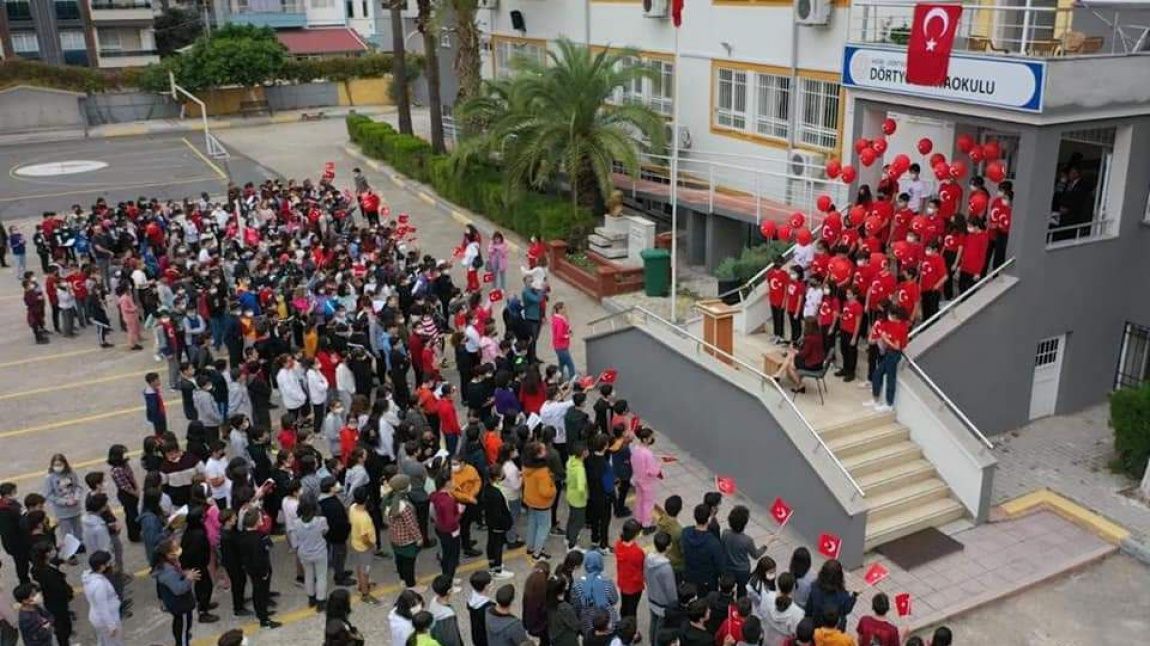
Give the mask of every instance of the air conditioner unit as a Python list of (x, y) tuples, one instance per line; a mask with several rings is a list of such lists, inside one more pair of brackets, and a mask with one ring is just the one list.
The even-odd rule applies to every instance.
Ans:
[(643, 15), (647, 18), (666, 18), (668, 14), (668, 0), (643, 0)]
[(499, 4), (498, 0), (478, 0), (477, 4), (478, 8), (483, 9), (497, 9)]
[[(692, 144), (692, 137), (689, 129), (685, 126), (678, 126), (678, 147), (680, 151), (690, 149)], [(664, 137), (669, 150), (674, 142), (674, 134), (672, 130), (672, 125), (668, 123), (664, 127)]]
[(794, 208), (813, 208), (813, 204), (824, 183), (813, 181), (825, 179), (825, 168), (826, 156), (820, 153), (798, 149), (792, 149), (788, 155), (788, 160), (786, 192), (786, 202)]
[(830, 20), (832, 5), (832, 0), (794, 0), (793, 6), (794, 10), (794, 19), (796, 23), (803, 25), (827, 25)]

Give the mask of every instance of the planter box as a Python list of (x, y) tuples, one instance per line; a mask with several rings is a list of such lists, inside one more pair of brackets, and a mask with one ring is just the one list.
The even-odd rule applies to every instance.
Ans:
[(643, 270), (639, 268), (625, 268), (593, 254), (587, 255), (596, 265), (595, 269), (591, 270), (567, 261), (567, 243), (563, 241), (550, 241), (549, 246), (549, 267), (553, 274), (570, 283), (578, 289), (598, 300), (611, 296), (641, 290), (643, 286)]

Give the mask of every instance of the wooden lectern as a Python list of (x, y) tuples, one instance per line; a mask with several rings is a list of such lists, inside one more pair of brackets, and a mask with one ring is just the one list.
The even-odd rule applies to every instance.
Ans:
[(703, 315), (703, 337), (707, 345), (704, 349), (709, 354), (728, 364), (733, 364), (733, 335), (734, 315), (738, 310), (717, 299), (697, 302), (695, 306)]

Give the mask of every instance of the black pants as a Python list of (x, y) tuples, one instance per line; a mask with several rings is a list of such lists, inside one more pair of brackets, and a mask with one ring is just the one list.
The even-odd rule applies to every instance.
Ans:
[(947, 279), (943, 286), (943, 295), (946, 300), (950, 300), (954, 298), (956, 286), (956, 276), (957, 272), (953, 269), (957, 256), (956, 252), (948, 251), (943, 251), (943, 256), (946, 266)]
[(991, 246), (991, 253), (989, 257), (988, 270), (996, 268), (1000, 266), (1005, 262), (1007, 250), (1009, 234), (1008, 232), (998, 232), (993, 238)]
[[(551, 527), (559, 527), (558, 511), (560, 500), (563, 498), (564, 482), (556, 482), (556, 491), (550, 511), (551, 511)], [(566, 464), (566, 458), (562, 458), (562, 464)], [(565, 450), (561, 451), (561, 456), (565, 454)]]
[(429, 543), (428, 526), (429, 528), (429, 514), (430, 501), (424, 501), (422, 502), (413, 502), (416, 514), (418, 526), (425, 546)]
[(877, 367), (878, 363), (881, 358), (877, 344), (868, 343), (867, 348), (867, 377), (868, 381), (871, 380)]
[(613, 502), (613, 496), (607, 496), (602, 499), (590, 500), (587, 509), (587, 518), (591, 525), (591, 536), (592, 546), (607, 547), (610, 539), (609, 532)]
[(858, 352), (857, 345), (852, 344), (853, 334), (845, 331), (839, 331), (839, 340), (840, 352), (842, 363), (842, 370), (846, 376), (855, 376), (857, 368)]
[(42, 271), (45, 275), (49, 273), (51, 261), (50, 254), (46, 253), (37, 253), (40, 259)]
[(640, 600), (642, 595), (642, 591), (631, 594), (625, 593), (621, 594), (620, 618), (631, 617), (637, 617), (637, 612)]
[(62, 612), (52, 612), (54, 620), (54, 632), (59, 646), (68, 646), (70, 643), (70, 638), (73, 633), (73, 626), (71, 616), (67, 610)]
[(922, 303), (923, 321), (928, 320), (938, 312), (941, 294), (938, 290), (931, 290), (922, 293)]
[(798, 344), (802, 337), (802, 317), (801, 312), (798, 315), (789, 315), (790, 321), (792, 342)]
[(402, 556), (397, 549), (393, 546), (397, 570), (400, 577), (410, 589), (416, 586), (415, 568), (416, 556)]
[(190, 646), (193, 621), (193, 614), (191, 610), (185, 613), (173, 614), (172, 623), (172, 631), (176, 646)]
[(346, 566), (347, 548), (347, 542), (340, 543), (329, 543), (329, 565), (337, 578), (343, 578), (347, 572)]
[(503, 551), (506, 540), (506, 532), (489, 529), (487, 533), (486, 554), (490, 569), (501, 569), (503, 561)]
[(50, 305), (53, 328), (56, 333), (60, 333), (60, 308), (56, 304), (49, 302)]
[(979, 279), (975, 276), (966, 272), (959, 272), (957, 295), (961, 295), (974, 286), (974, 285)]
[(785, 338), (785, 310), (781, 307), (775, 306), (771, 306), (772, 327), (774, 336), (781, 338)]
[(313, 425), (313, 433), (318, 436), (322, 431), (322, 426), (324, 418), (326, 414), (326, 404), (319, 405), (312, 405)]
[(615, 513), (616, 517), (624, 517), (627, 511), (626, 500), (631, 488), (630, 477), (625, 478), (621, 478), (617, 484), (617, 493), (615, 497)]
[(247, 585), (247, 578), (245, 573), (242, 568), (228, 568), (227, 573), (229, 577), (230, 585), (230, 590), (232, 599), (233, 613), (238, 613), (245, 608), (245, 594)]
[(537, 342), (540, 334), (541, 324), (541, 320), (526, 320), (530, 334), (527, 357), (529, 362), (534, 363), (538, 361), (536, 352)]
[(128, 539), (132, 542), (137, 542), (141, 540), (140, 528), (138, 518), (139, 501), (138, 497), (122, 491), (118, 491), (117, 496), (124, 510)]
[(262, 576), (251, 575), (252, 587), (252, 595), (254, 610), (257, 617), (262, 623), (270, 619), (269, 611), (271, 573), (270, 572)]
[(472, 548), (471, 530), (472, 526), (479, 516), (478, 506), (475, 504), (465, 504), (464, 509), (460, 521), (460, 532), (461, 550), (468, 550)]
[(441, 532), (437, 528), (436, 533), (439, 541), (440, 549), (440, 558), (441, 574), (454, 578), (455, 573), (459, 564), (461, 547), (461, 538), (450, 533)]
[(207, 567), (199, 568), (202, 574), (201, 578), (194, 583), (194, 589), (197, 605), (198, 612), (202, 614), (209, 612), (212, 595), (214, 588), (214, 584)]

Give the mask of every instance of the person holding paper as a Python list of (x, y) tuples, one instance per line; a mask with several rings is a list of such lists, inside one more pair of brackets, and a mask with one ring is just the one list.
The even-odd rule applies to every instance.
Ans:
[[(84, 491), (80, 478), (70, 466), (66, 457), (60, 453), (52, 455), (50, 462), (50, 469), (44, 481), (44, 494), (51, 514), (56, 518), (58, 525), (58, 536), (62, 542), (67, 534), (82, 542), (81, 516), (83, 512)], [(79, 552), (84, 551), (82, 543)]]

